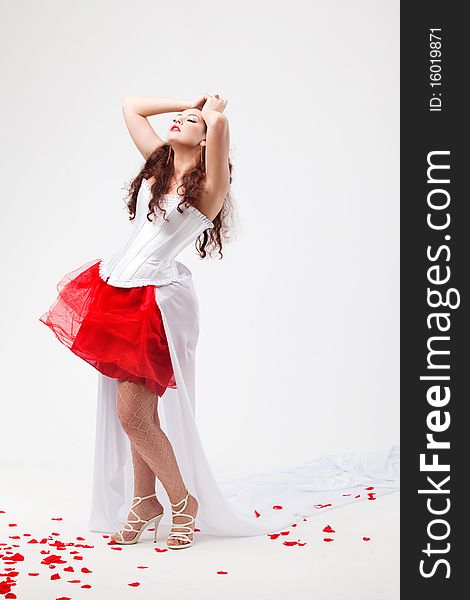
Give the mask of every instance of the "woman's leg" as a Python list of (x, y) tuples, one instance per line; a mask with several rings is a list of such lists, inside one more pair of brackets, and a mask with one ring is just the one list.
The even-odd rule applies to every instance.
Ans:
[[(155, 488), (156, 480), (155, 475), (137, 449), (131, 440), (130, 444), (132, 456), (134, 475), (134, 497), (144, 497), (145, 499), (134, 509), (141, 519), (148, 520), (163, 511), (163, 507), (156, 497), (145, 498), (146, 497), (155, 494)], [(123, 530), (122, 535), (125, 541), (130, 541), (135, 537), (136, 533), (132, 531)], [(138, 523), (131, 523), (136, 521), (135, 514), (130, 511), (128, 515), (128, 519), (134, 529), (138, 529)], [(114, 533), (111, 538), (121, 540), (121, 537)]]
[[(149, 482), (149, 470), (160, 480), (168, 495), (170, 502), (175, 504), (184, 498), (187, 492), (170, 442), (160, 426), (157, 409), (158, 397), (144, 386), (127, 381), (118, 381), (117, 406), (117, 411), (124, 430), (128, 436), (136, 454), (138, 476)], [(183, 511), (195, 517), (197, 512), (197, 500), (189, 494), (187, 508)], [(188, 533), (183, 527), (178, 529), (177, 525), (189, 522), (186, 517), (175, 516), (173, 520), (174, 526), (171, 530)], [(175, 545), (183, 542), (177, 539), (172, 539), (171, 543)], [(142, 496), (154, 493), (151, 491), (146, 494), (140, 493), (136, 495)], [(135, 536), (131, 531), (128, 540)], [(136, 508), (138, 509), (143, 505), (145, 501)], [(153, 482), (153, 491), (156, 491)], [(137, 514), (142, 514), (136, 509)], [(138, 459), (143, 459), (143, 463)]]

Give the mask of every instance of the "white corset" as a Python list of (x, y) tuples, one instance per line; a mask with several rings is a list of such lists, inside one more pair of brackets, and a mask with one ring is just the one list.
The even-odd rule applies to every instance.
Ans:
[(99, 264), (99, 274), (108, 284), (118, 287), (135, 287), (147, 285), (165, 285), (180, 278), (175, 258), (182, 250), (195, 240), (204, 230), (214, 227), (213, 223), (194, 206), (181, 204), (182, 214), (176, 208), (182, 197), (177, 195), (164, 195), (163, 200), (166, 212), (164, 221), (162, 213), (154, 213), (151, 217), (153, 221), (147, 220), (148, 204), (151, 196), (149, 183), (144, 179), (138, 193), (135, 219), (133, 223), (134, 229), (127, 243), (108, 258), (103, 258)]

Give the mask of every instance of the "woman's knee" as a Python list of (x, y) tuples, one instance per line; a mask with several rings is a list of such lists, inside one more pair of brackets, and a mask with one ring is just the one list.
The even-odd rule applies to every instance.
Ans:
[(148, 425), (152, 423), (158, 423), (158, 416), (157, 407), (158, 397), (149, 390), (143, 385), (124, 380), (118, 380), (118, 385), (116, 401), (117, 412), (123, 428), (131, 437), (137, 431), (148, 429)]

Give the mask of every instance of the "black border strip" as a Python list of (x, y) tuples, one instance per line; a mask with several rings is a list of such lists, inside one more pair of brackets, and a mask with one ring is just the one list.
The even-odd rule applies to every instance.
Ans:
[(401, 174), (401, 444), (402, 452), (401, 505), (401, 599), (415, 599), (421, 591), (426, 600), (453, 598), (468, 594), (463, 575), (470, 567), (464, 567), (463, 541), (468, 525), (463, 513), (468, 498), (463, 489), (466, 478), (462, 463), (469, 456), (464, 412), (469, 396), (464, 376), (470, 371), (470, 355), (467, 342), (469, 327), (468, 297), (470, 224), (464, 219), (469, 198), (464, 183), (470, 169), (469, 154), (465, 146), (469, 120), (467, 106), (470, 102), (463, 91), (468, 75), (468, 25), (463, 16), (465, 2), (401, 2), (400, 27)]

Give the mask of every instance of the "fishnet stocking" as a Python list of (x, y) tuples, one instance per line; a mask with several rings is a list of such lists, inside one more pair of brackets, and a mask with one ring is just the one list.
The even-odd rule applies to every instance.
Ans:
[[(157, 410), (158, 396), (143, 385), (127, 381), (118, 381), (118, 389), (116, 402), (117, 410), (122, 426), (129, 438), (131, 446), (134, 470), (134, 495), (143, 497), (155, 493), (155, 476), (159, 479), (164, 487), (171, 503), (176, 504), (184, 498), (187, 492), (169, 439), (161, 428)], [(157, 499), (153, 497), (142, 501), (134, 510), (143, 519), (147, 520), (161, 512), (163, 508)], [(197, 501), (193, 496), (189, 495), (187, 507), (184, 512), (195, 517), (197, 512)], [(187, 523), (189, 518), (174, 516), (173, 521), (174, 525)], [(129, 540), (135, 536), (135, 532), (123, 532), (124, 539)], [(188, 532), (188, 529), (180, 528), (173, 526), (172, 531)], [(179, 544), (179, 539), (171, 539), (171, 545)], [(129, 518), (134, 520), (136, 516), (129, 513)]]

